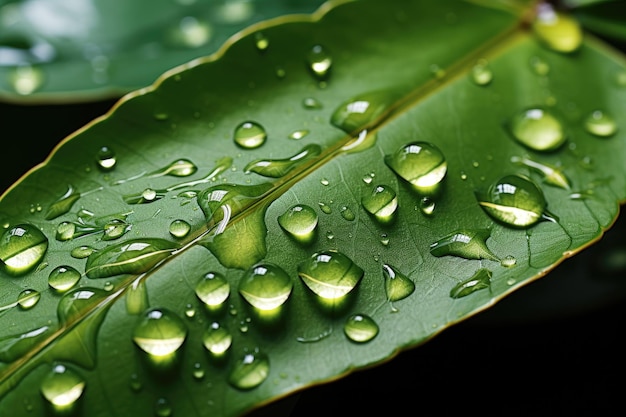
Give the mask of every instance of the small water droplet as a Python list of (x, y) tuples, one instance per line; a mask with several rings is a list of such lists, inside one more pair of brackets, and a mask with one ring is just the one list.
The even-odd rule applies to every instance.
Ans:
[(529, 61), (531, 68), (535, 74), (542, 76), (546, 76), (550, 71), (550, 65), (542, 58), (538, 56), (532, 56)]
[(515, 257), (511, 255), (508, 255), (501, 259), (501, 265), (508, 268), (512, 267), (516, 265), (517, 261)]
[(492, 275), (492, 271), (485, 269), (479, 269), (472, 277), (459, 283), (452, 288), (450, 292), (450, 297), (455, 298), (459, 298), (464, 297), (473, 293), (478, 290), (485, 289), (490, 287), (490, 282)]
[(310, 110), (314, 110), (323, 108), (323, 106), (321, 102), (316, 99), (312, 97), (305, 97), (302, 102), (302, 106), (306, 109)]
[(61, 411), (65, 412), (72, 409), (78, 400), (82, 395), (86, 385), (85, 380), (74, 371), (63, 365), (58, 364), (54, 366), (52, 370), (44, 378), (41, 384), (40, 390), (45, 399), (49, 402), (56, 411)]
[(545, 215), (546, 203), (543, 192), (540, 187), (529, 178), (521, 175), (507, 175), (492, 184), (489, 188), (486, 194), (477, 193), (477, 198), (480, 205), (485, 211), (489, 215), (496, 220), (510, 226), (523, 228), (531, 226), (541, 220)]
[(349, 258), (340, 252), (328, 250), (315, 253), (308, 259), (298, 265), (298, 274), (309, 289), (319, 296), (326, 299), (336, 299), (344, 296), (354, 289), (360, 281), (365, 272)]
[(284, 213), (278, 217), (278, 222), (282, 229), (299, 242), (304, 243), (310, 243), (315, 236), (315, 232), (318, 222), (318, 216), (314, 209), (307, 205), (302, 204), (298, 204), (291, 207)]
[(437, 64), (432, 64), (428, 67), (433, 77), (437, 80), (442, 80), (446, 75), (446, 71)]
[(326, 232), (326, 237), (329, 241), (330, 240), (334, 239), (334, 233), (330, 230)]
[(90, 255), (95, 251), (95, 248), (85, 245), (84, 245), (72, 249), (70, 253), (72, 257), (76, 258), (77, 259), (82, 259), (86, 258)]
[(37, 266), (43, 258), (48, 248), (48, 240), (44, 234), (37, 228), (30, 224), (20, 224), (7, 229), (0, 238), (0, 264), (5, 272), (13, 276), (20, 276), (28, 272)]
[(380, 240), (381, 244), (385, 246), (389, 246), (388, 245), (390, 241), (390, 240), (387, 234), (383, 233), (382, 235), (381, 233)]
[(426, 142), (413, 142), (403, 146), (394, 153), (390, 155), (386, 155), (384, 160), (388, 167), (392, 169), (398, 176), (409, 183), (420, 193), (432, 193), (442, 181), (445, 176), (447, 169), (447, 162), (442, 152), (433, 144)]
[(394, 220), (398, 205), (398, 201), (396, 193), (392, 188), (386, 185), (378, 185), (368, 194), (367, 194), (362, 198), (361, 202), (366, 211), (375, 217), (380, 222), (384, 224), (389, 224)]
[(438, 240), (430, 245), (430, 253), (436, 257), (447, 256), (456, 256), (468, 259), (487, 259), (495, 261), (501, 261), (487, 246), (486, 242), (490, 235), (490, 230), (486, 229), (464, 229), (453, 232)]
[(25, 310), (33, 307), (37, 304), (40, 299), (41, 295), (37, 290), (31, 289), (26, 289), (21, 292), (18, 296), (17, 301), (19, 307)]
[(396, 99), (398, 95), (392, 92), (386, 91), (375, 91), (358, 95), (340, 104), (333, 113), (330, 120), (331, 124), (337, 127), (347, 133), (354, 135), (359, 133), (365, 130), (388, 111), (391, 105)]
[(584, 126), (587, 131), (592, 134), (599, 137), (609, 137), (615, 134), (617, 130), (617, 125), (613, 117), (605, 112), (598, 110), (591, 113), (584, 121)]
[(251, 121), (247, 121), (237, 126), (234, 133), (234, 140), (237, 145), (245, 149), (252, 149), (260, 147), (265, 143), (267, 136), (265, 129), (258, 123)]
[(344, 325), (344, 333), (352, 342), (363, 343), (368, 342), (375, 338), (379, 332), (379, 328), (377, 324), (370, 316), (363, 314), (355, 314), (348, 317)]
[(299, 140), (303, 138), (309, 134), (310, 133), (309, 130), (301, 129), (303, 130), (298, 130), (291, 132), (288, 136), (289, 139), (295, 140)]
[(422, 197), (419, 204), (419, 208), (423, 214), (429, 216), (433, 214), (436, 206), (436, 204), (435, 200), (429, 197)]
[(164, 398), (158, 398), (155, 404), (155, 415), (158, 417), (170, 417), (172, 414), (172, 408), (168, 400)]
[(203, 334), (203, 345), (213, 356), (220, 357), (226, 353), (232, 344), (232, 337), (231, 333), (217, 322), (213, 322), (206, 330)]
[(190, 224), (184, 220), (180, 219), (176, 219), (170, 223), (169, 229), (169, 233), (173, 236), (177, 238), (183, 238), (188, 235), (191, 229)]
[(178, 21), (176, 26), (170, 30), (170, 38), (169, 40), (173, 45), (188, 48), (198, 48), (206, 44), (211, 40), (213, 30), (208, 22), (202, 21), (192, 16), (185, 16)]
[(243, 390), (251, 389), (256, 387), (266, 380), (270, 369), (269, 357), (258, 349), (258, 348), (245, 350), (244, 353), (235, 363), (228, 378), (229, 383), (236, 388)]
[(332, 212), (332, 208), (327, 204), (323, 202), (319, 202), (321, 203), (318, 203), (320, 208), (323, 213), (327, 214), (331, 214)]
[(223, 274), (216, 272), (208, 272), (197, 284), (195, 288), (195, 294), (204, 304), (210, 307), (217, 307), (222, 305), (228, 298), (230, 294), (230, 285)]
[(186, 339), (187, 333), (187, 329), (182, 319), (172, 312), (164, 308), (154, 308), (147, 311), (142, 318), (137, 324), (133, 331), (133, 341), (144, 351), (150, 355), (156, 357), (160, 357), (172, 355), (179, 349)]
[(256, 32), (254, 36), (254, 40), (256, 49), (260, 52), (264, 52), (268, 49), (269, 45), (269, 39), (261, 32)]
[(307, 59), (309, 67), (318, 80), (325, 80), (328, 78), (330, 70), (332, 66), (332, 57), (323, 46), (319, 45), (315, 45), (310, 51)]
[(114, 169), (117, 162), (117, 157), (115, 152), (107, 146), (102, 146), (98, 151), (96, 155), (96, 161), (98, 166), (101, 170), (106, 172)]
[(143, 387), (141, 382), (137, 374), (132, 374), (130, 378), (130, 385), (131, 389), (135, 392), (139, 392), (142, 388)]
[(546, 164), (540, 163), (525, 157), (511, 156), (511, 162), (513, 163), (523, 165), (533, 169), (541, 174), (545, 183), (551, 185), (568, 190), (570, 188), (570, 184), (569, 180), (560, 167), (558, 167)]
[(385, 283), (385, 289), (388, 300), (393, 302), (401, 300), (407, 297), (413, 293), (415, 289), (415, 283), (405, 275), (403, 274), (394, 267), (388, 264), (383, 264), (383, 275)]
[(16, 67), (9, 75), (9, 81), (16, 93), (25, 96), (33, 93), (40, 89), (44, 82), (44, 74), (40, 68), (29, 65), (21, 65)]
[(239, 293), (249, 304), (260, 310), (272, 310), (278, 308), (286, 302), (290, 295), (293, 288), (293, 281), (283, 269), (276, 265), (268, 263), (264, 263), (255, 265), (247, 271), (242, 278), (239, 285)]
[(112, 291), (115, 287), (113, 283), (109, 281), (106, 281), (104, 284), (103, 289), (106, 291)]
[(348, 207), (346, 206), (342, 206), (340, 211), (341, 215), (345, 220), (350, 221), (354, 221), (356, 216), (355, 215), (353, 211)]
[(562, 123), (553, 115), (546, 110), (541, 108), (531, 108), (523, 111), (517, 114), (511, 119), (509, 127), (514, 138), (522, 144), (533, 150), (540, 151), (551, 151), (560, 147), (567, 139)]
[(80, 272), (73, 267), (64, 265), (65, 266), (59, 266), (52, 270), (48, 278), (48, 282), (49, 286), (58, 291), (63, 292), (69, 290), (77, 284), (81, 277)]
[(565, 53), (570, 53), (576, 51), (582, 43), (583, 37), (581, 28), (577, 20), (554, 9), (552, 5), (547, 2), (540, 2), (537, 7), (536, 17), (532, 24), (532, 28), (535, 34), (546, 47), (554, 51)]
[(491, 70), (487, 61), (483, 59), (481, 59), (472, 67), (471, 76), (472, 79), (475, 84), (482, 86), (488, 85), (493, 80), (493, 74)]
[(317, 156), (321, 153), (321, 146), (314, 144), (308, 144), (291, 157), (283, 159), (261, 159), (252, 161), (245, 166), (244, 171), (246, 173), (254, 172), (255, 173), (266, 177), (279, 178), (285, 175), (302, 163), (311, 159)]

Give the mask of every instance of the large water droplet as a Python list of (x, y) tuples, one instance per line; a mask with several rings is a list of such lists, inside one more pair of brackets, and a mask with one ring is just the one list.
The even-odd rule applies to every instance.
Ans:
[(39, 291), (32, 289), (26, 289), (21, 292), (18, 296), (17, 302), (20, 307), (25, 310), (33, 307), (37, 304), (41, 297)]
[(109, 277), (122, 274), (138, 274), (148, 271), (158, 263), (169, 256), (177, 248), (176, 244), (165, 239), (151, 238), (143, 239), (139, 238), (130, 240), (114, 245), (110, 246), (100, 251), (92, 253), (87, 260), (85, 270), (88, 278), (100, 278)]
[(366, 211), (372, 215), (380, 222), (384, 224), (390, 223), (394, 220), (398, 205), (398, 201), (396, 193), (391, 187), (384, 185), (378, 185), (371, 192), (362, 198), (362, 204)]
[(315, 45), (310, 51), (308, 55), (308, 63), (309, 67), (314, 75), (320, 80), (325, 80), (328, 78), (330, 70), (332, 66), (332, 57), (324, 47), (320, 45)]
[(144, 351), (154, 357), (160, 357), (172, 355), (181, 347), (185, 340), (187, 335), (187, 329), (182, 319), (168, 309), (162, 308), (154, 308), (147, 311), (142, 318), (137, 324), (133, 332), (133, 341)]
[(58, 291), (63, 292), (69, 290), (77, 284), (81, 277), (80, 272), (71, 266), (63, 265), (64, 266), (59, 266), (52, 270), (48, 278), (48, 282), (49, 286)]
[(576, 51), (582, 43), (583, 37), (582, 31), (577, 20), (558, 11), (554, 10), (553, 6), (547, 2), (543, 2), (538, 5), (536, 17), (532, 24), (532, 27), (535, 34), (544, 45), (550, 49), (558, 52), (569, 53)]
[(283, 269), (276, 265), (268, 263), (262, 263), (254, 266), (247, 271), (242, 278), (239, 285), (239, 292), (241, 296), (253, 306), (260, 310), (272, 310), (279, 307), (285, 303), (289, 297), (293, 288), (293, 281)]
[(438, 240), (430, 245), (430, 253), (436, 257), (447, 256), (456, 256), (468, 259), (487, 259), (495, 261), (501, 261), (487, 246), (486, 242), (491, 233), (489, 229), (465, 229), (456, 231)]
[(245, 351), (242, 357), (240, 357), (234, 365), (228, 378), (229, 383), (236, 388), (243, 390), (251, 389), (256, 387), (262, 383), (268, 377), (270, 366), (268, 356), (262, 352), (257, 348)]
[(450, 292), (450, 297), (455, 298), (459, 298), (464, 297), (478, 290), (485, 289), (490, 287), (490, 282), (492, 275), (492, 271), (485, 269), (479, 269), (472, 277), (459, 283), (452, 288)]
[(365, 272), (349, 258), (340, 252), (328, 250), (316, 253), (306, 260), (298, 265), (298, 273), (300, 277), (310, 290), (319, 296), (326, 299), (336, 299), (344, 296), (354, 289), (360, 281)]
[(74, 371), (60, 364), (54, 366), (51, 372), (46, 375), (41, 384), (40, 390), (45, 399), (51, 404), (54, 410), (67, 412), (66, 411), (71, 410), (83, 393), (86, 384), (84, 379)]
[(559, 148), (567, 139), (562, 123), (553, 115), (546, 110), (541, 108), (531, 108), (523, 111), (515, 115), (511, 120), (509, 127), (514, 138), (524, 145), (531, 149), (538, 151), (550, 151)]
[(321, 153), (321, 146), (314, 144), (309, 144), (303, 148), (294, 155), (288, 158), (282, 159), (261, 159), (252, 161), (245, 166), (244, 171), (246, 173), (253, 172), (266, 177), (277, 178), (281, 177), (285, 175), (294, 168), (300, 164), (317, 156)]
[(115, 152), (107, 146), (102, 146), (98, 151), (96, 155), (96, 161), (99, 168), (103, 171), (110, 171), (114, 169), (117, 162), (117, 157)]
[(315, 236), (315, 232), (318, 222), (318, 215), (314, 209), (307, 205), (301, 204), (297, 204), (288, 209), (287, 211), (278, 217), (278, 222), (282, 229), (299, 242), (304, 243), (310, 243)]
[(385, 163), (401, 178), (409, 183), (420, 193), (432, 193), (444, 178), (447, 170), (447, 162), (442, 152), (433, 144), (426, 142), (413, 142), (403, 146), (393, 154), (385, 156)]
[(540, 163), (525, 157), (511, 156), (511, 162), (529, 167), (540, 173), (543, 177), (543, 181), (547, 184), (568, 190), (570, 188), (570, 184), (569, 180), (561, 168), (547, 164)]
[(171, 235), (177, 238), (183, 238), (188, 235), (191, 229), (190, 224), (184, 220), (178, 219), (171, 222), (169, 227), (169, 231)]
[(197, 284), (195, 288), (195, 294), (203, 303), (210, 307), (217, 307), (222, 305), (228, 298), (230, 294), (230, 285), (223, 274), (216, 272), (208, 272)]
[(267, 138), (266, 130), (258, 123), (251, 121), (247, 121), (237, 126), (234, 133), (234, 140), (237, 145), (245, 149), (252, 149), (257, 148), (264, 144)]
[(330, 121), (333, 125), (350, 134), (357, 134), (368, 128), (378, 119), (383, 116), (397, 98), (398, 95), (388, 91), (375, 91), (356, 96), (340, 104), (333, 113)]
[(413, 293), (415, 289), (415, 283), (405, 275), (403, 274), (394, 267), (388, 264), (383, 264), (383, 275), (385, 283), (385, 290), (388, 300), (393, 302), (398, 301), (407, 297)]
[(615, 134), (617, 130), (617, 125), (614, 120), (612, 116), (605, 112), (597, 110), (588, 115), (584, 122), (584, 126), (587, 131), (592, 134), (599, 137), (609, 137)]
[(219, 357), (226, 353), (232, 344), (232, 334), (218, 323), (214, 321), (206, 330), (203, 335), (203, 339), (202, 339), (204, 347), (214, 356)]
[(538, 185), (533, 182), (530, 178), (520, 175), (507, 175), (492, 184), (489, 188), (486, 194), (478, 193), (476, 195), (480, 205), (492, 218), (510, 226), (523, 228), (531, 226), (541, 220), (545, 216), (546, 202), (543, 192)]
[(377, 324), (370, 316), (363, 314), (355, 314), (349, 317), (348, 317), (344, 325), (344, 333), (352, 342), (363, 343), (368, 342), (378, 335), (379, 329)]
[(158, 177), (163, 176), (186, 177), (194, 174), (197, 170), (197, 166), (191, 161), (183, 158), (184, 159), (179, 159), (162, 168), (146, 174), (150, 178)]
[(3, 269), (9, 274), (15, 276), (20, 276), (28, 272), (38, 265), (43, 258), (48, 248), (48, 240), (44, 234), (37, 228), (30, 224), (21, 224), (9, 228), (4, 232), (0, 238), (0, 259)]

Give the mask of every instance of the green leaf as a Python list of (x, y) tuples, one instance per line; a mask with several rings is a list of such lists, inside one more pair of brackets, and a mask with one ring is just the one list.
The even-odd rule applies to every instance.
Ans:
[[(155, 86), (126, 95), (111, 111), (64, 140), (49, 158), (6, 192), (0, 201), (4, 230), (0, 243), (2, 263), (0, 302), (0, 410), (13, 410), (15, 415), (44, 415), (50, 403), (78, 397), (71, 411), (92, 416), (166, 414), (192, 416), (239, 415), (294, 392), (391, 359), (399, 350), (414, 348), (538, 278), (601, 237), (613, 223), (626, 196), (623, 116), (626, 91), (617, 81), (626, 69), (623, 57), (589, 35), (570, 52), (554, 51), (550, 27), (528, 32), (527, 11), (456, 1), (359, 1), (336, 5), (324, 13), (260, 27), (271, 46), (260, 54), (252, 31), (220, 53), (166, 74)], [(74, 269), (81, 272), (80, 281), (68, 290), (49, 287), (49, 274), (71, 286)], [(34, 307), (19, 296), (27, 288), (40, 292)], [(307, 144), (320, 146), (310, 157), (298, 157)], [(281, 309), (266, 311), (265, 306), (283, 302)], [(50, 386), (68, 387), (60, 397)]]
[[(65, 103), (118, 97), (130, 91), (150, 85), (164, 72), (192, 60), (215, 52), (243, 29), (262, 21), (288, 15), (312, 12), (322, 4), (323, 0), (210, 0), (82, 1), (61, 0), (53, 2), (16, 0), (0, 2), (0, 100), (21, 103)], [(260, 37), (257, 42), (262, 49), (265, 39)]]
[(614, 1), (591, 2), (587, 4), (583, 2), (572, 9), (572, 12), (584, 27), (593, 32), (603, 36), (623, 42), (626, 41), (626, 16), (624, 12), (626, 4), (623, 0), (612, 0)]

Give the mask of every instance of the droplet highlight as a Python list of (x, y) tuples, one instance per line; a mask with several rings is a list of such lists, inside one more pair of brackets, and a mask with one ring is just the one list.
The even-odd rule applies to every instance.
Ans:
[(584, 121), (584, 126), (587, 132), (598, 137), (609, 137), (614, 135), (617, 131), (617, 125), (613, 117), (607, 113), (599, 110), (596, 110), (589, 114)]
[(325, 80), (328, 78), (332, 65), (333, 61), (331, 56), (326, 49), (326, 48), (321, 45), (314, 45), (310, 51), (307, 58), (309, 67), (312, 72), (317, 79), (321, 81)]
[(419, 192), (428, 194), (433, 193), (444, 178), (447, 171), (447, 163), (444, 155), (435, 145), (427, 142), (413, 142), (403, 146), (394, 153), (390, 155), (386, 155), (384, 160), (388, 167), (401, 178), (410, 184), (413, 188)]
[(230, 285), (223, 274), (216, 272), (209, 272), (195, 285), (195, 294), (204, 304), (210, 307), (217, 307), (222, 305), (228, 298), (230, 294)]
[(232, 343), (232, 335), (227, 329), (216, 322), (213, 322), (205, 331), (203, 334), (202, 339), (203, 344), (207, 351), (216, 357), (221, 357), (228, 351)]
[(163, 308), (154, 308), (147, 311), (142, 318), (137, 324), (133, 332), (133, 340), (137, 346), (150, 355), (156, 357), (160, 357), (172, 355), (181, 347), (185, 340), (187, 335), (187, 329), (182, 319), (174, 313), (167, 309)]
[(344, 325), (344, 333), (347, 337), (350, 340), (357, 343), (365, 343), (370, 341), (378, 335), (379, 331), (379, 327), (375, 321), (370, 316), (363, 314), (355, 314), (348, 317)]
[(48, 240), (44, 234), (37, 228), (30, 224), (20, 224), (9, 228), (4, 232), (0, 238), (0, 256), (1, 266), (7, 274), (14, 276), (20, 276), (25, 274), (35, 268), (42, 260), (48, 248)]
[(244, 149), (254, 149), (263, 145), (267, 138), (267, 134), (262, 125), (252, 121), (247, 121), (237, 126), (234, 133), (234, 142), (240, 147)]
[(315, 210), (308, 205), (300, 204), (296, 204), (288, 209), (288, 210), (277, 218), (278, 222), (281, 228), (298, 242), (306, 244), (311, 242), (315, 236), (315, 231), (318, 224), (318, 216)]

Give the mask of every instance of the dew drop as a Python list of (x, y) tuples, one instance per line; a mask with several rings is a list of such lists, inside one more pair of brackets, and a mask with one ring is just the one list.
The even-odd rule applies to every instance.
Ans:
[(234, 133), (234, 140), (237, 145), (245, 149), (254, 149), (263, 145), (267, 138), (266, 130), (258, 123), (251, 121), (247, 121), (237, 126)]
[(495, 261), (501, 261), (498, 257), (490, 251), (486, 244), (487, 239), (490, 237), (490, 230), (486, 229), (466, 229), (453, 232), (438, 240), (430, 245), (430, 253), (436, 257), (449, 256), (456, 256), (468, 259), (487, 259)]
[(176, 219), (170, 223), (169, 229), (169, 233), (174, 237), (179, 238), (183, 238), (188, 235), (191, 229), (190, 224), (184, 220), (180, 219)]
[(137, 324), (133, 331), (133, 340), (137, 346), (150, 355), (156, 357), (160, 357), (172, 355), (181, 347), (185, 340), (187, 335), (187, 329), (182, 319), (168, 309), (162, 308), (154, 308), (147, 311), (142, 318)]
[(26, 289), (19, 293), (17, 300), (18, 306), (22, 309), (26, 310), (31, 308), (35, 306), (41, 298), (41, 294), (37, 290), (31, 289)]
[(508, 255), (501, 259), (501, 265), (508, 268), (512, 267), (516, 265), (517, 261), (515, 257), (511, 255)]
[(385, 114), (397, 97), (397, 95), (387, 91), (375, 91), (356, 96), (340, 104), (333, 113), (330, 120), (331, 124), (349, 134), (355, 134), (367, 129), (371, 125), (378, 119)]
[(344, 325), (344, 332), (348, 339), (357, 343), (363, 343), (368, 342), (375, 338), (379, 332), (379, 328), (377, 324), (370, 316), (363, 314), (355, 314), (348, 317)]
[(487, 61), (483, 59), (481, 59), (472, 67), (471, 76), (473, 82), (478, 85), (483, 86), (487, 85), (491, 82), (493, 78), (493, 74), (491, 70)]
[(545, 216), (546, 202), (543, 192), (540, 187), (529, 178), (521, 175), (507, 175), (492, 184), (486, 194), (477, 193), (477, 198), (480, 206), (494, 219), (510, 226), (523, 228), (531, 226), (538, 222)]
[(264, 52), (268, 49), (269, 45), (269, 39), (261, 32), (256, 32), (254, 36), (254, 40), (256, 49), (260, 52)]
[(222, 357), (228, 350), (232, 343), (232, 337), (231, 333), (217, 322), (213, 322), (205, 331), (203, 334), (202, 339), (203, 344), (207, 351), (216, 357)]
[(540, 108), (531, 108), (523, 111), (517, 114), (511, 119), (509, 127), (514, 138), (522, 144), (535, 151), (551, 151), (560, 147), (566, 140), (566, 134), (560, 121), (553, 115), (544, 109)]
[(310, 51), (307, 58), (309, 67), (312, 72), (318, 79), (322, 81), (327, 79), (330, 70), (332, 66), (332, 57), (323, 46), (319, 45), (315, 45)]
[(41, 384), (40, 390), (43, 396), (52, 406), (57, 411), (66, 411), (71, 410), (83, 393), (86, 384), (83, 378), (72, 370), (59, 364), (54, 366), (52, 370), (44, 378)]
[(403, 274), (394, 267), (388, 264), (383, 264), (383, 274), (385, 285), (385, 290), (388, 300), (393, 302), (401, 300), (407, 297), (413, 293), (415, 289), (415, 283), (405, 275)]
[(342, 253), (337, 251), (328, 250), (315, 253), (308, 259), (298, 265), (298, 274), (309, 289), (319, 296), (325, 299), (336, 299), (344, 296), (354, 289), (360, 281), (364, 274), (363, 269), (356, 265), (352, 260)]
[(256, 387), (266, 380), (270, 369), (269, 357), (258, 349), (258, 348), (245, 350), (244, 353), (235, 363), (228, 378), (229, 383), (236, 388), (243, 390), (251, 389)]
[(447, 163), (443, 154), (435, 145), (427, 142), (413, 142), (403, 146), (394, 153), (390, 155), (386, 155), (384, 160), (388, 167), (392, 169), (398, 176), (409, 183), (420, 193), (432, 193), (442, 181), (445, 176), (447, 169)]
[(203, 379), (205, 376), (205, 372), (200, 363), (195, 363), (193, 366), (192, 375), (194, 379), (199, 380)]
[(315, 236), (315, 232), (318, 222), (318, 216), (315, 210), (308, 205), (300, 204), (296, 204), (288, 209), (287, 211), (278, 217), (278, 222), (282, 229), (299, 242), (304, 243), (310, 243)]
[(282, 177), (299, 165), (317, 156), (321, 153), (321, 146), (314, 144), (310, 144), (304, 147), (291, 157), (283, 159), (261, 159), (252, 161), (245, 166), (244, 171), (246, 173), (254, 172), (255, 173), (266, 177), (277, 178)]
[(197, 284), (195, 288), (195, 294), (204, 304), (210, 307), (217, 307), (222, 305), (228, 298), (230, 294), (230, 285), (223, 274), (216, 272), (208, 272)]
[(617, 125), (613, 117), (605, 112), (597, 110), (588, 115), (584, 122), (584, 126), (587, 132), (599, 137), (609, 137), (615, 134), (617, 130)]
[(576, 51), (582, 43), (583, 37), (581, 28), (577, 20), (558, 11), (554, 10), (553, 6), (546, 2), (538, 4), (536, 17), (532, 24), (532, 28), (535, 34), (542, 43), (548, 48), (554, 51), (565, 53), (570, 53)]
[(353, 211), (348, 207), (346, 206), (342, 206), (340, 213), (343, 218), (348, 221), (354, 221), (355, 219), (355, 215)]
[(52, 270), (48, 278), (48, 283), (50, 287), (60, 292), (63, 292), (69, 290), (77, 284), (81, 277), (80, 272), (73, 267), (64, 265), (65, 266), (59, 266)]
[(293, 281), (283, 269), (276, 265), (268, 263), (264, 263), (255, 265), (247, 271), (242, 278), (239, 285), (239, 294), (251, 305), (260, 310), (273, 310), (283, 305), (287, 300), (291, 294), (293, 287)]
[(20, 65), (15, 68), (9, 76), (9, 81), (16, 93), (25, 96), (33, 93), (40, 89), (44, 82), (44, 75), (40, 68), (29, 65)]
[(305, 97), (302, 102), (302, 106), (306, 109), (311, 110), (315, 110), (323, 108), (323, 106), (321, 102), (314, 98), (310, 97)]
[(146, 174), (150, 178), (158, 177), (162, 176), (185, 177), (190, 176), (197, 172), (197, 167), (192, 161), (183, 158), (174, 161), (168, 165), (162, 168)]
[(4, 271), (13, 276), (20, 276), (28, 272), (37, 266), (43, 258), (48, 248), (48, 240), (44, 234), (37, 228), (30, 224), (21, 224), (10, 228), (5, 231), (0, 238), (0, 261)]
[(299, 140), (303, 138), (309, 134), (310, 133), (309, 130), (301, 129), (303, 130), (298, 130), (291, 132), (288, 136), (289, 139), (295, 140)]
[(90, 246), (84, 245), (82, 246), (76, 247), (71, 250), (70, 255), (74, 258), (78, 259), (82, 259), (86, 258), (90, 255), (95, 251), (95, 248), (94, 248)]
[(368, 194), (367, 194), (362, 198), (361, 203), (367, 212), (374, 216), (375, 219), (381, 223), (388, 224), (394, 220), (398, 205), (398, 201), (396, 193), (392, 188), (386, 185), (378, 185)]
[(485, 269), (479, 269), (472, 277), (459, 283), (452, 288), (450, 292), (450, 297), (455, 298), (459, 298), (464, 297), (471, 294), (476, 291), (488, 288), (490, 287), (490, 282), (492, 275), (492, 271)]
[(142, 384), (137, 374), (132, 374), (130, 378), (130, 385), (131, 389), (135, 392), (139, 392), (142, 388)]
[(117, 162), (116, 154), (113, 150), (106, 146), (102, 146), (98, 151), (96, 155), (96, 161), (98, 166), (101, 170), (106, 172), (114, 169)]
[(103, 228), (103, 233), (102, 240), (107, 241), (113, 240), (117, 239), (121, 237), (131, 229), (131, 225), (120, 219), (113, 219), (106, 223)]
[(531, 68), (535, 74), (539, 75), (540, 76), (546, 76), (550, 71), (550, 66), (545, 60), (540, 57), (536, 56), (532, 56), (529, 62), (531, 67)]
[(155, 415), (158, 417), (170, 417), (172, 414), (172, 408), (168, 400), (164, 398), (158, 398), (155, 404)]
[(198, 48), (207, 44), (211, 40), (213, 30), (207, 22), (203, 22), (192, 16), (184, 16), (178, 23), (174, 29), (170, 31), (170, 40), (174, 45), (189, 48)]

